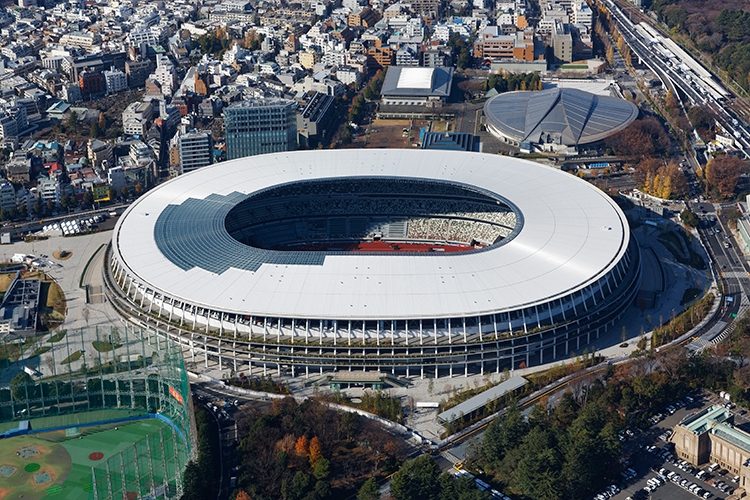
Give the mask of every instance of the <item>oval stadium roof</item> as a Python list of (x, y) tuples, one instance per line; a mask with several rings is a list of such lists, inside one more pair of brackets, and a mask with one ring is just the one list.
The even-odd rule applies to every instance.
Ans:
[[(113, 253), (137, 280), (188, 303), (220, 310), (279, 317), (342, 318), (410, 318), (472, 316), (546, 302), (590, 285), (615, 267), (626, 251), (630, 236), (625, 216), (610, 197), (597, 188), (565, 172), (528, 161), (495, 155), (447, 151), (387, 149), (359, 150), (354, 149), (288, 152), (248, 157), (199, 169), (162, 184), (136, 200), (119, 220), (113, 235)], [(508, 242), (479, 251), (439, 254), (331, 254), (270, 251), (243, 245), (227, 233), (224, 213), (247, 197), (268, 188), (304, 180), (336, 180), (345, 184), (350, 177), (423, 179), (473, 187), (502, 196), (514, 204), (525, 220), (518, 234)], [(170, 237), (182, 252), (164, 254), (157, 240)], [(278, 261), (282, 253), (301, 257), (298, 262)], [(200, 206), (200, 215), (188, 216), (193, 208)], [(203, 254), (191, 256), (200, 243)], [(254, 259), (259, 261), (251, 266), (239, 264)], [(179, 213), (188, 215), (178, 220), (172, 215)]]
[(639, 110), (633, 103), (616, 97), (600, 96), (576, 89), (564, 88), (555, 88), (539, 91), (523, 91), (504, 93), (488, 100), (484, 107), (484, 112), (491, 125), (501, 133), (518, 142), (526, 142), (539, 143), (550, 142), (549, 136), (555, 137), (559, 136), (561, 143), (570, 146), (595, 142), (625, 128), (637, 118)]

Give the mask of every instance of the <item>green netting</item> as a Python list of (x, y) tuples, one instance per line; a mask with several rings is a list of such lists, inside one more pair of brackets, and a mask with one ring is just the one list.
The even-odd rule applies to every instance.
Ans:
[[(97, 328), (69, 331), (59, 342), (47, 343), (49, 335), (18, 337), (6, 337), (0, 341), (0, 371), (11, 372), (0, 386), (0, 433), (18, 427), (19, 421), (28, 421), (32, 430), (80, 428), (81, 433), (87, 433), (87, 425), (146, 418), (155, 415), (167, 424), (154, 425), (152, 429), (141, 429), (139, 434), (127, 435), (127, 428), (122, 428), (123, 444), (117, 444), (116, 453), (92, 466), (90, 499), (121, 498), (131, 493), (139, 497), (174, 498), (181, 496), (182, 474), (187, 462), (194, 454), (195, 433), (189, 385), (179, 346), (154, 331), (118, 327), (103, 329)], [(53, 347), (40, 356), (34, 354), (43, 345)]]

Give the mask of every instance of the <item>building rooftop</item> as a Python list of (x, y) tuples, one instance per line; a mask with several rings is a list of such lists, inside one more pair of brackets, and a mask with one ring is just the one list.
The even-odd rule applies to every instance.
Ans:
[(509, 92), (498, 95), (487, 101), (484, 107), (484, 112), (491, 125), (507, 136), (519, 142), (528, 142), (537, 143), (548, 142), (549, 136), (559, 136), (561, 143), (570, 146), (594, 142), (605, 138), (625, 128), (638, 117), (639, 109), (631, 102), (616, 97), (600, 96), (572, 88), (553, 88), (540, 91), (525, 91)]
[(695, 434), (702, 434), (718, 423), (722, 422), (729, 418), (730, 412), (726, 409), (720, 406), (712, 406), (686, 418), (679, 424)]
[(449, 97), (452, 85), (453, 68), (448, 67), (423, 68), (390, 66), (387, 71), (383, 84), (381, 94), (385, 96), (428, 96)]
[(731, 443), (749, 453), (750, 453), (750, 434), (747, 433), (724, 422), (715, 425), (717, 426), (710, 430), (712, 433), (730, 443)]
[(438, 420), (442, 422), (449, 422), (463, 415), (467, 415), (506, 394), (522, 387), (529, 382), (525, 378), (518, 376), (513, 376), (507, 380), (443, 412), (438, 415)]

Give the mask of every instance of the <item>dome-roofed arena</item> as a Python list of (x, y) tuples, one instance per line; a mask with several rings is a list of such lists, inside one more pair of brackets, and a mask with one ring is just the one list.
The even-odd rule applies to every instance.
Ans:
[(515, 145), (527, 143), (540, 150), (549, 151), (572, 149), (601, 140), (625, 128), (639, 116), (639, 110), (636, 105), (624, 99), (611, 96), (601, 96), (580, 90), (569, 88), (552, 88), (540, 91), (521, 91), (504, 93), (491, 98), (485, 104), (484, 108), (488, 129), (495, 136)]
[(474, 153), (415, 150), (322, 150), (254, 156), (202, 168), (161, 185), (134, 202), (116, 225), (105, 272), (109, 295), (119, 312), (142, 326), (152, 326), (180, 339), (191, 350), (193, 360), (241, 370), (258, 366), (299, 375), (339, 369), (378, 370), (396, 374), (442, 376), (516, 368), (567, 357), (603, 334), (632, 302), (640, 281), (640, 256), (622, 212), (607, 194), (570, 174), (524, 160)]

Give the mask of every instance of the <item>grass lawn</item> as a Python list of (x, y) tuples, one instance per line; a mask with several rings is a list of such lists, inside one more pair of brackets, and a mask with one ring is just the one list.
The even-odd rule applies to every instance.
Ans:
[(31, 357), (38, 356), (40, 356), (45, 353), (51, 350), (53, 348), (50, 346), (42, 346), (38, 348), (31, 354)]
[(60, 362), (61, 365), (69, 364), (78, 360), (82, 357), (83, 353), (79, 350), (73, 353)]
[(698, 270), (706, 270), (706, 264), (702, 257), (693, 250), (688, 236), (682, 229), (679, 232), (667, 231), (659, 235), (657, 238), (680, 264), (688, 265)]
[[(63, 446), (47, 441), (36, 436), (21, 436), (3, 440), (3, 445), (0, 449), (0, 469), (4, 470), (6, 476), (15, 469), (8, 477), (0, 477), (0, 497), (31, 499), (32, 500), (40, 499), (47, 495), (47, 489), (55, 485), (62, 485), (69, 476), (71, 469), (71, 457)], [(27, 447), (35, 447), (39, 455), (26, 458), (21, 458), (16, 452)]]
[(93, 341), (92, 344), (94, 348), (99, 352), (109, 352), (121, 347), (123, 345), (115, 343), (102, 341)]
[(61, 341), (65, 336), (67, 332), (67, 330), (62, 330), (57, 333), (51, 336), (48, 340), (48, 342), (53, 343), (55, 343)]
[(41, 317), (43, 326), (49, 330), (53, 329), (59, 325), (64, 321), (67, 304), (64, 293), (58, 284), (48, 276), (40, 272), (29, 272), (24, 275), (24, 279), (38, 279), (42, 280), (39, 300)]
[(15, 271), (10, 273), (0, 273), (0, 293), (4, 293), (7, 291), (16, 275)]

